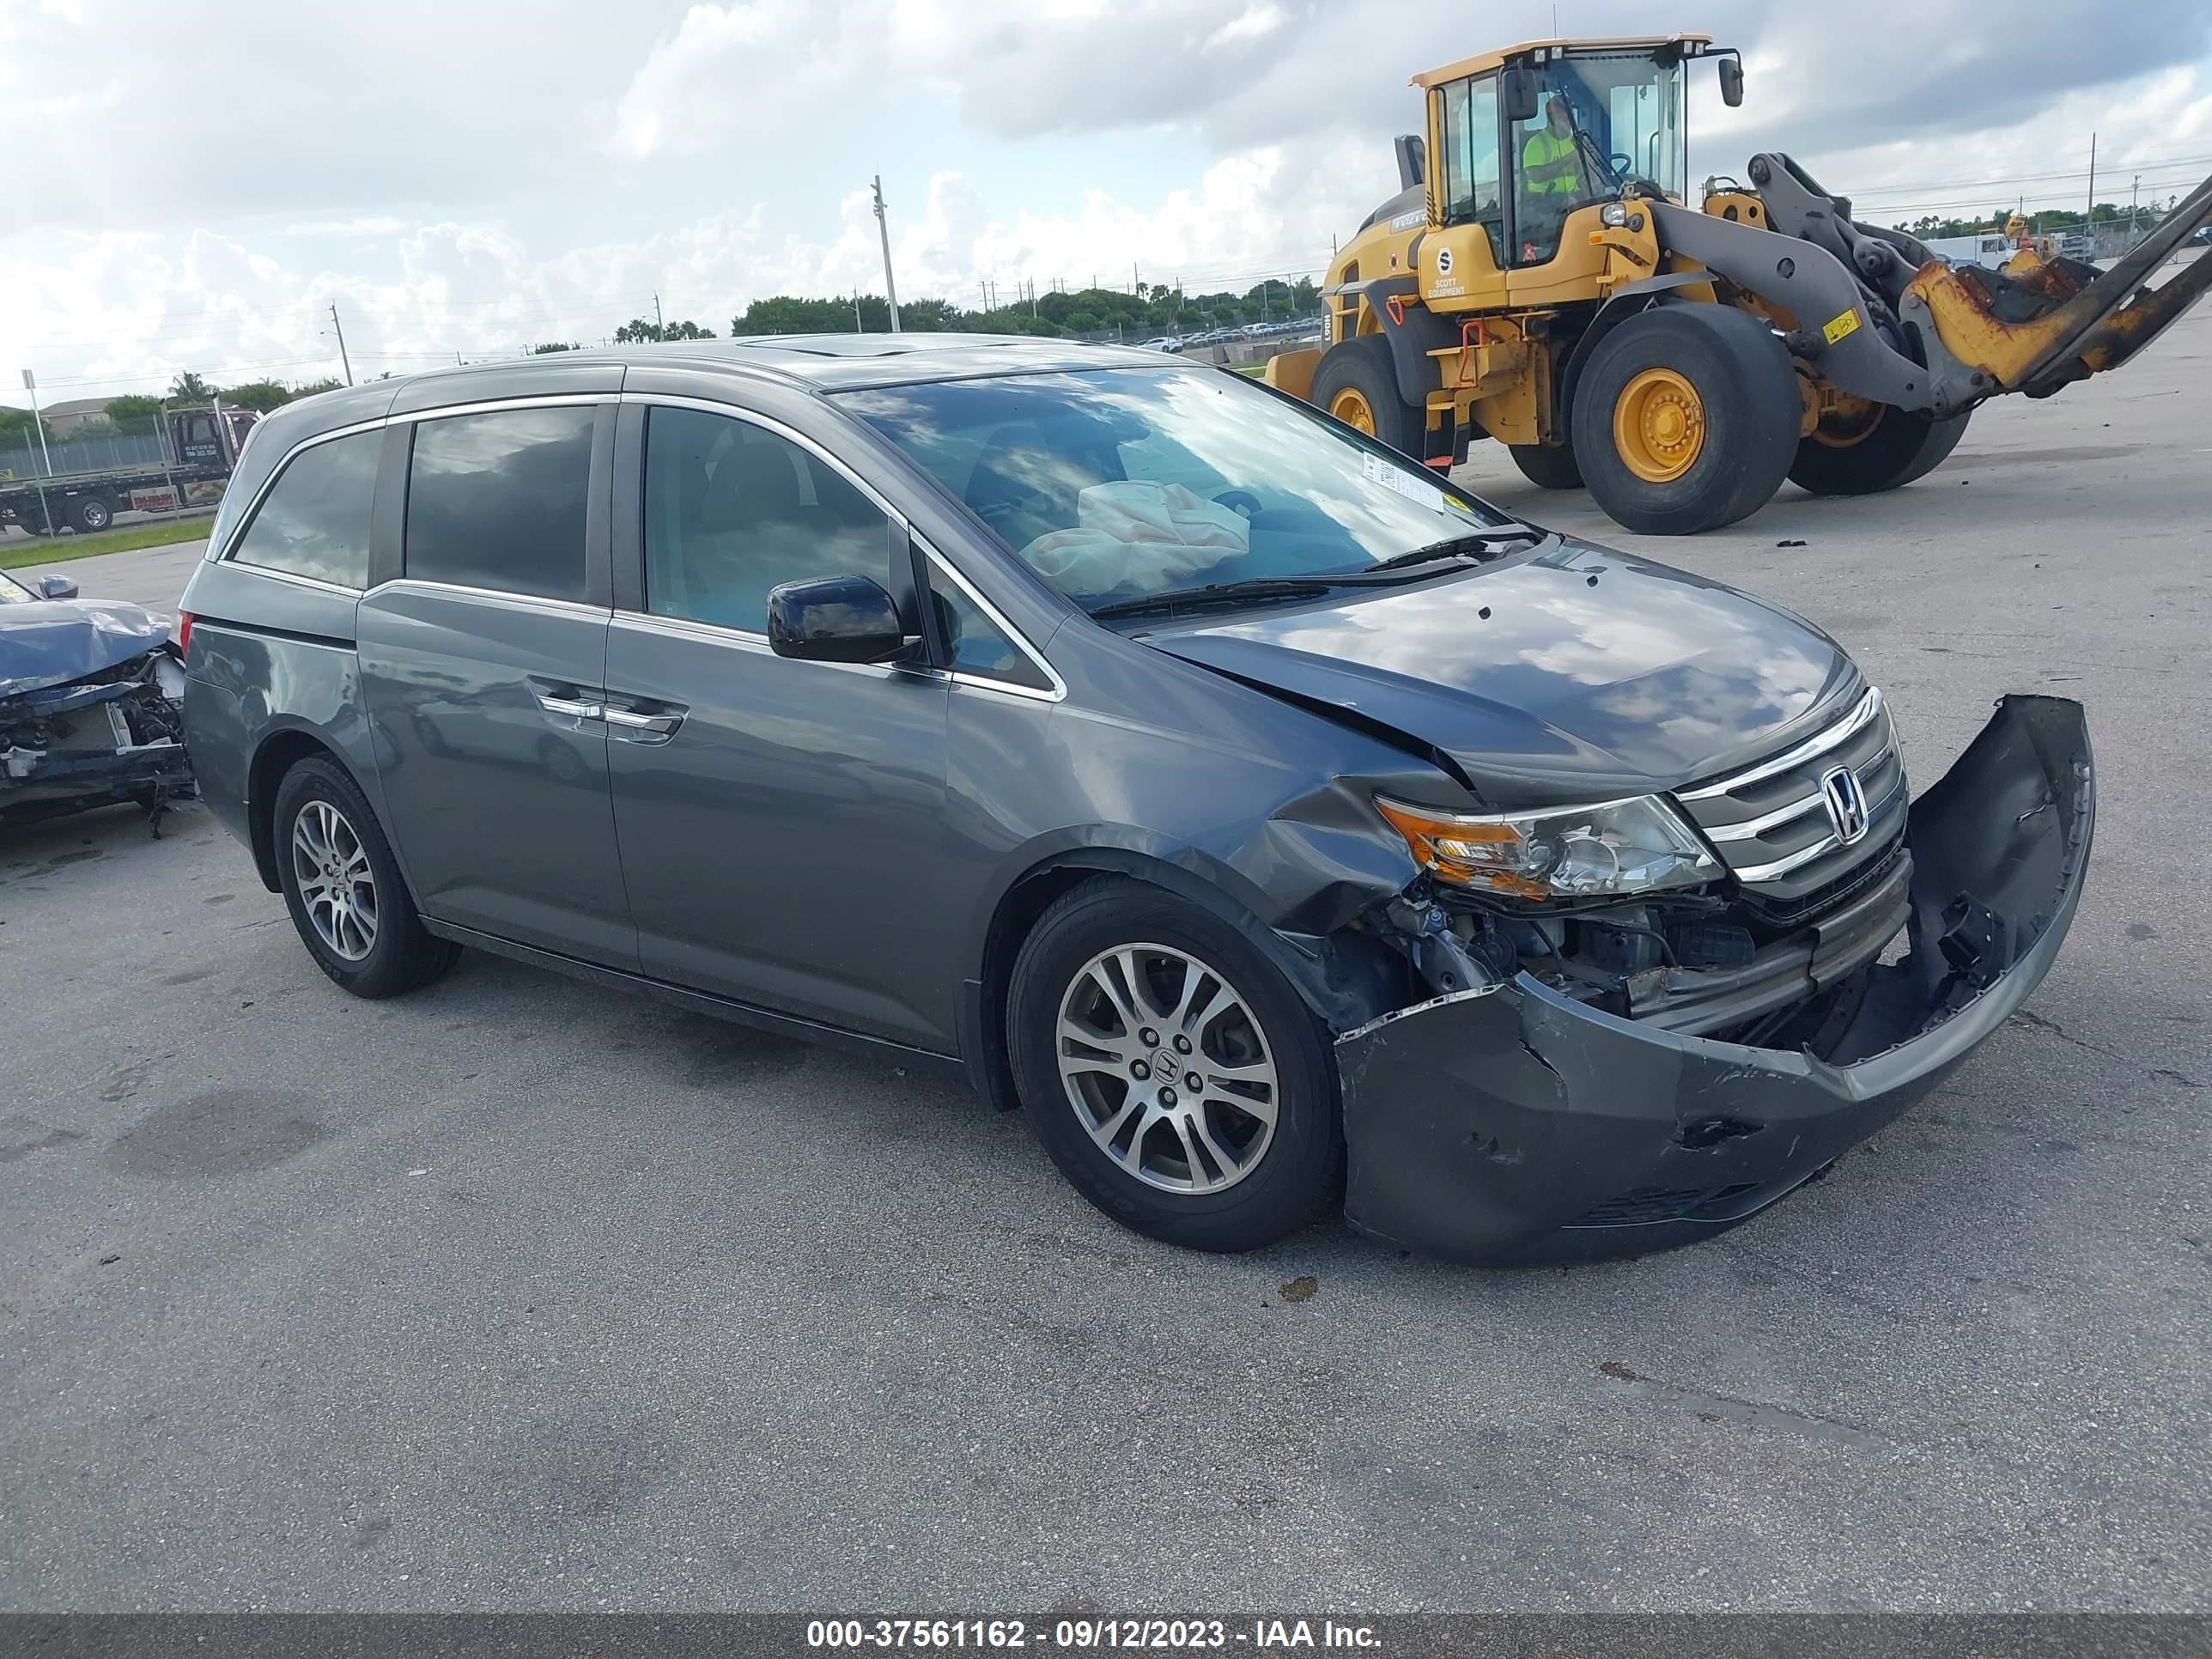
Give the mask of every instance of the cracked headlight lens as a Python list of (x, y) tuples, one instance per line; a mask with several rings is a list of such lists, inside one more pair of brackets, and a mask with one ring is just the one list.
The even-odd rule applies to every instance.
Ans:
[(1449, 814), (1377, 796), (1375, 805), (1382, 817), (1403, 836), (1417, 863), (1439, 882), (1533, 899), (1617, 895), (1696, 884), (1717, 878), (1724, 872), (1718, 862), (1672, 808), (1656, 797), (1640, 797), (1586, 806), (1483, 816)]

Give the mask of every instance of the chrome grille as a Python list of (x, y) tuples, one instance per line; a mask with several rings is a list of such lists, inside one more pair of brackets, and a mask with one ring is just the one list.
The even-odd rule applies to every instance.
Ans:
[[(1760, 763), (1703, 786), (1677, 792), (1676, 799), (1745, 886), (1768, 899), (1788, 902), (1844, 878), (1861, 866), (1887, 853), (1902, 832), (1909, 795), (1903, 763), (1880, 692), (1870, 687), (1848, 714), (1812, 738)], [(1846, 841), (1831, 809), (1826, 781), (1839, 769), (1850, 772), (1864, 809), (1864, 830)]]

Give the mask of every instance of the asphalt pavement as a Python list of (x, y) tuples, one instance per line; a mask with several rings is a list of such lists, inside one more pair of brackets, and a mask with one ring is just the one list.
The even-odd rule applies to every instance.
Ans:
[[(2204, 643), (2212, 629), (2212, 315), (2199, 313), (2129, 368), (2037, 404), (2014, 398), (1981, 411), (1954, 458), (1924, 483), (1875, 500), (1782, 499), (1744, 525), (1688, 542), (1626, 537), (1577, 496), (1537, 492), (1492, 453), (1462, 476), (1507, 507), (1775, 596), (1839, 635), (1887, 694), (1919, 784), (1939, 776), (2007, 690), (2050, 690), (2087, 702), (2100, 764), (2100, 821), (2089, 890), (2064, 953), (2031, 1004), (1925, 1103), (1815, 1184), (1738, 1231), (1676, 1254), (1576, 1271), (1485, 1273), (1406, 1258), (1328, 1224), (1258, 1256), (1211, 1259), (1135, 1239), (1076, 1200), (1024, 1128), (956, 1087), (653, 1006), (475, 954), (430, 992), (380, 1006), (348, 1000), (317, 973), (244, 854), (202, 811), (176, 817), (158, 842), (128, 809), (0, 836), (0, 994), (8, 1012), (0, 1154), (0, 1607), (912, 1611), (1672, 1608), (2212, 1608), (2212, 1035), (2203, 811), (2212, 769)], [(147, 598), (182, 568), (160, 553), (73, 564), (86, 592)]]
[(35, 586), (38, 578), (58, 574), (77, 582), (82, 598), (128, 601), (157, 611), (173, 611), (193, 568), (205, 555), (206, 536), (204, 527), (198, 538), (163, 545), (70, 560), (17, 569), (11, 574), (26, 585)]

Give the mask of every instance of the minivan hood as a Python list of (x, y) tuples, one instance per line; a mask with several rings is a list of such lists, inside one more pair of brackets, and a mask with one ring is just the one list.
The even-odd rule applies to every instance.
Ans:
[(1723, 584), (1610, 550), (1570, 541), (1516, 560), (1404, 586), (1338, 590), (1328, 603), (1159, 626), (1142, 636), (1158, 649), (1370, 727), (1378, 726), (1450, 757), (1488, 805), (1502, 807), (1585, 802), (1671, 787), (1745, 763), (1832, 720), (1860, 690), (1859, 672), (1833, 641), (1801, 617)]

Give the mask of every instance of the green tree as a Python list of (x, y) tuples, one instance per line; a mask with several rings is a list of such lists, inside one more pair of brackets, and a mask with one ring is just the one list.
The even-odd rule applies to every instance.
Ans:
[(905, 301), (901, 307), (902, 327), (907, 331), (917, 332), (939, 331), (963, 331), (968, 325), (962, 313), (947, 301), (933, 297)]
[(532, 355), (543, 355), (568, 351), (580, 349), (577, 345), (569, 343), (550, 342), (533, 345), (531, 349)]
[(713, 332), (690, 320), (663, 324), (639, 317), (617, 328), (613, 337), (619, 343), (636, 343), (714, 338)]
[(264, 415), (290, 401), (297, 394), (274, 380), (263, 380), (228, 386), (221, 392), (222, 399), (227, 404), (246, 408)]
[(310, 397), (338, 389), (343, 383), (335, 377), (325, 377), (315, 380), (301, 383), (293, 389), (294, 398)]
[(155, 431), (160, 417), (161, 400), (150, 397), (128, 395), (111, 399), (105, 406), (105, 413), (118, 432), (125, 434), (143, 434)]
[(214, 388), (195, 371), (185, 370), (179, 373), (173, 382), (168, 393), (170, 400), (181, 403), (207, 403), (212, 401)]

